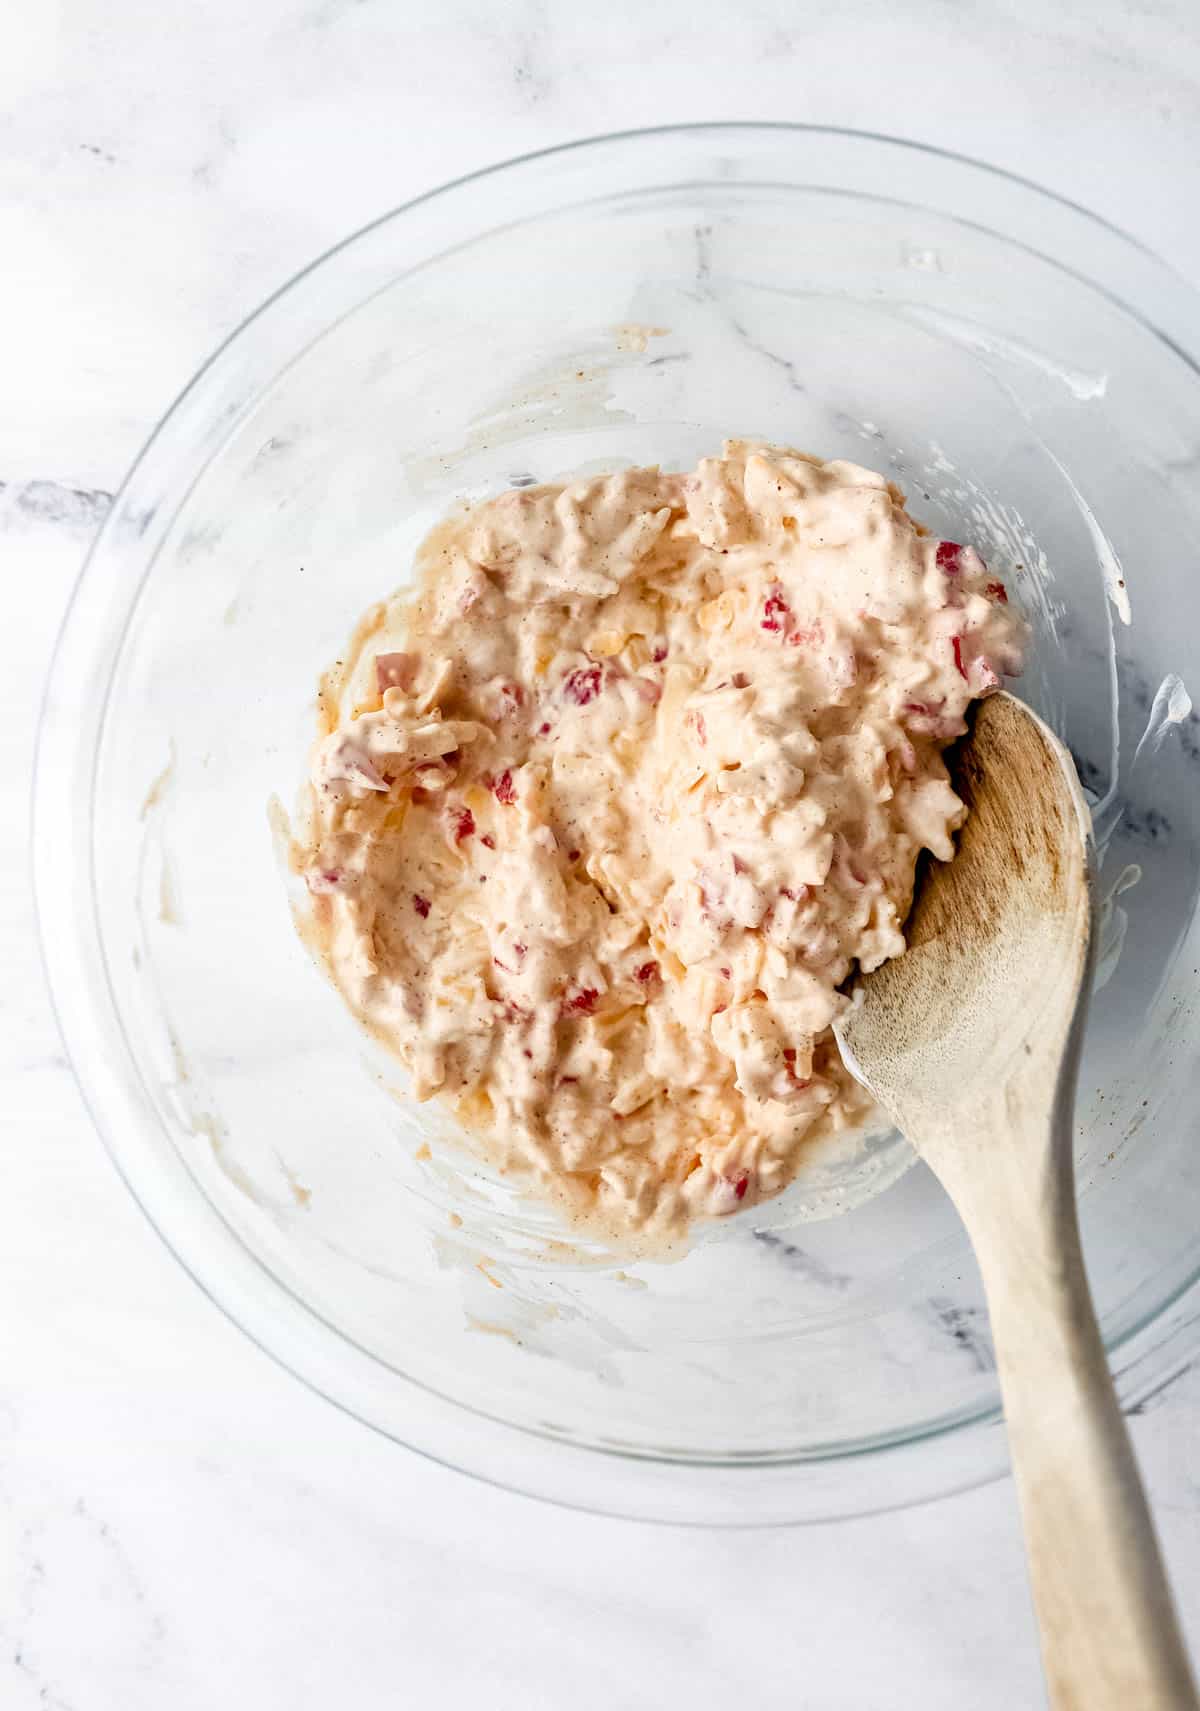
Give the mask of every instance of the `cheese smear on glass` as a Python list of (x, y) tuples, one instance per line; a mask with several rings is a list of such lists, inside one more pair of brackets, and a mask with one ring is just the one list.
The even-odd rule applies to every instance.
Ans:
[(777, 1195), (797, 1174), (813, 1139), (863, 1124), (872, 1107), (842, 1065), (831, 1031), (847, 976), (899, 955), (919, 852), (949, 860), (964, 812), (941, 759), (971, 703), (1019, 669), (1026, 628), (974, 550), (924, 533), (886, 478), (853, 464), (737, 440), (684, 476), (647, 468), (514, 491), (462, 509), (433, 531), (419, 553), (417, 586), (367, 613), (341, 666), (325, 680), (303, 822), (291, 858), (309, 885), (303, 928), (352, 1011), (408, 1068), (416, 1098), (440, 1097), (500, 1168), (520, 1173), (576, 1216), (612, 1231), (662, 1235)]

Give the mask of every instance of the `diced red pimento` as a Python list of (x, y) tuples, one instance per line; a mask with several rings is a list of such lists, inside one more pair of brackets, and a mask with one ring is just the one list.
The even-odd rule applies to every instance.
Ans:
[(414, 908), (419, 917), (423, 919), (427, 918), (430, 914), (431, 904), (429, 899), (419, 894), (414, 894), (412, 899)]
[(565, 1014), (591, 1015), (594, 1011), (599, 998), (598, 989), (584, 988), (564, 1000), (563, 1005), (563, 1010)]
[[(747, 1195), (751, 1183), (752, 1171), (747, 1169), (738, 1170), (734, 1168), (727, 1172), (713, 1173), (713, 1196), (709, 1209), (718, 1216), (729, 1216), (736, 1212)], [(692, 1169), (701, 1169), (701, 1161), (697, 1160)]]
[(657, 982), (660, 977), (660, 966), (658, 962), (652, 960), (644, 963), (635, 970), (635, 978), (641, 985), (647, 985)]
[(517, 796), (511, 770), (507, 769), (492, 781), (492, 790), (498, 802), (505, 805), (515, 804)]
[(594, 664), (584, 667), (578, 667), (569, 672), (563, 681), (562, 689), (566, 699), (579, 706), (586, 706), (598, 697), (602, 684), (602, 671), (599, 665)]
[(795, 1065), (797, 1055), (795, 1049), (785, 1048), (782, 1054), (784, 1061), (787, 1075), (796, 1091), (803, 1091), (811, 1085), (811, 1078), (801, 1078), (796, 1074)]
[(666, 660), (668, 653), (668, 648), (665, 641), (661, 641), (655, 644), (652, 655), (652, 663), (661, 663)]
[(450, 824), (455, 844), (460, 843), (473, 835), (476, 830), (476, 823), (473, 814), (469, 808), (463, 807), (454, 807), (449, 810)]
[(948, 575), (956, 575), (961, 571), (962, 544), (946, 540), (940, 540), (936, 549), (936, 565)]
[(339, 889), (344, 878), (344, 870), (340, 868), (327, 868), (329, 869), (310, 871), (306, 876), (306, 882), (310, 891), (316, 894), (327, 894)]
[(791, 612), (783, 593), (782, 588), (776, 585), (769, 591), (764, 603), (761, 627), (770, 633), (781, 633), (786, 630), (791, 619)]
[(390, 688), (398, 688), (406, 692), (412, 689), (419, 662), (417, 654), (403, 652), (378, 653), (375, 657), (375, 671), (378, 690), (381, 695)]
[(549, 735), (552, 728), (550, 722), (543, 722), (538, 728), (537, 735), (542, 737)]
[(961, 717), (948, 717), (945, 710), (945, 699), (940, 697), (929, 702), (915, 701), (904, 703), (902, 710), (908, 717), (908, 721), (914, 731), (941, 741), (947, 741), (962, 733), (963, 727)]
[(496, 848), (495, 840), (490, 834), (482, 834), (480, 840), (482, 845), (493, 852)]
[(962, 648), (962, 638), (956, 635), (952, 639), (952, 645), (955, 665), (958, 672), (964, 680), (968, 680), (968, 673), (964, 663)]
[(1008, 596), (1005, 584), (1001, 581), (995, 580), (987, 583), (985, 590), (987, 595), (1002, 604), (1008, 604)]

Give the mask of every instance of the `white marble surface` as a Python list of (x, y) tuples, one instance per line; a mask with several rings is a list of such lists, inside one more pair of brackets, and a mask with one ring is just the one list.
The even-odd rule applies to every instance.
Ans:
[[(611, 5), (323, 0), (211, 0), (204, 6), (50, 0), (6, 9), (0, 28), (0, 556), (5, 612), (0, 658), (0, 933), (8, 971), (0, 1006), (0, 1302), (0, 1703), (17, 1711), (373, 1706), (630, 1707), (669, 1705), (1006, 1711), (1042, 1701), (1011, 1488), (1005, 1483), (902, 1515), (798, 1532), (695, 1534), (580, 1517), (482, 1487), (377, 1439), (274, 1367), (200, 1296), (140, 1218), (89, 1128), (44, 1000), (28, 897), (24, 828), (36, 700), (58, 618), (90, 534), (149, 427), (196, 366), (243, 315), (315, 253), (366, 219), (462, 170), (581, 133), (689, 117), (803, 118), (884, 130), (975, 152), (1093, 205), (1200, 278), (1200, 46), (1192, 0), (909, 0), (848, 0), (838, 7), (774, 0)], [(1194, 1647), (1200, 1646), (1200, 1368), (1157, 1396), (1133, 1427)]]

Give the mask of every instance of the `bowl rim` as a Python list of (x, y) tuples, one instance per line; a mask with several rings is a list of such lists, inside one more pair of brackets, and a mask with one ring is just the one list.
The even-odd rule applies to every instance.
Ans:
[[(157, 546), (137, 548), (142, 574), (115, 599), (90, 602), (97, 569), (147, 513), (141, 488), (153, 489), (154, 461), (214, 380), (282, 305), (338, 259), (417, 211), (479, 184), (553, 160), (669, 138), (825, 138), (928, 158), (971, 176), (980, 174), (1057, 208), (1139, 261), (1181, 302), (1183, 326), (1200, 334), (1200, 295), (1168, 264), (1113, 222), (1019, 174), (956, 151), (867, 130), (781, 121), (724, 120), (627, 129), (584, 137), (521, 154), (465, 173), (390, 209), (331, 246), (265, 298), (214, 350), (164, 412), (124, 477), (82, 563), (60, 622), (42, 697), (32, 788), (31, 841), (37, 932), (53, 1011), (80, 1093), (112, 1162), (163, 1243), (210, 1299), (273, 1359), (344, 1411), (420, 1453), (496, 1484), (590, 1511), (705, 1524), (768, 1525), (875, 1512), (979, 1484), (1004, 1470), (1005, 1460), (998, 1402), (938, 1418), (889, 1440), (853, 1442), (824, 1451), (757, 1459), (678, 1458), (597, 1443), (582, 1443), (533, 1426), (517, 1425), (438, 1392), (360, 1347), (302, 1300), (246, 1245), (211, 1202), (207, 1207), (259, 1274), (339, 1342), (427, 1395), (439, 1416), (445, 1410), (497, 1439), (481, 1456), (463, 1442), (443, 1453), (447, 1421), (425, 1419), (416, 1435), (392, 1429), (337, 1394), (299, 1338), (289, 1358), (268, 1312), (252, 1311), (249, 1293), (237, 1305), (195, 1256), (196, 1240), (181, 1240), (170, 1204), (183, 1202), (175, 1188), (153, 1193), (130, 1157), (130, 1112), (113, 1075), (101, 1077), (83, 1041), (100, 1026), (80, 971), (87, 954), (82, 941), (94, 939), (104, 971), (108, 1011), (136, 1068), (110, 985), (94, 909), (91, 791), (87, 792), (86, 887), (81, 888), (59, 832), (81, 815), (72, 790), (85, 715), (95, 724), (90, 783), (113, 675), (104, 667), (116, 654), (157, 556)], [(913, 1489), (890, 1490), (891, 1474), (870, 1481), (865, 1503), (825, 1500), (810, 1491), (791, 1512), (778, 1480), (866, 1460), (887, 1464), (929, 1443), (956, 1444), (978, 1427), (988, 1448)], [(1151, 1357), (1177, 1338), (1170, 1357), (1180, 1371), (1190, 1357), (1181, 1340), (1200, 1342), (1199, 1272), (1108, 1347), (1129, 1357), (1120, 1375), (1126, 1405), (1171, 1380)], [(1200, 364), (1185, 335), (1165, 330), (1085, 273), (1075, 275), (1164, 342), (1200, 376)], [(183, 463), (188, 481), (170, 492), (170, 525), (214, 454), (212, 422), (188, 430), (196, 457)], [(89, 638), (96, 609), (110, 603), (124, 614), (119, 634), (97, 653)], [(563, 1465), (550, 1480), (509, 1441), (514, 1434)], [(687, 1478), (714, 1475), (732, 1488), (698, 1504)], [(247, 399), (216, 427), (222, 444), (260, 390), (252, 373)], [(591, 1476), (610, 1458), (634, 1476), (615, 1481)], [(98, 719), (89, 693), (101, 678), (105, 688)], [(647, 1473), (660, 1482), (681, 1474), (684, 1484), (656, 1490)], [(268, 350), (264, 370), (274, 380), (281, 366)], [(288, 342), (283, 367), (308, 347)], [(589, 1469), (582, 1478), (567, 1463), (582, 1456)], [(579, 1484), (604, 1487), (581, 1500), (575, 1493)], [(1039, 250), (1044, 259), (1072, 274), (1073, 268)], [(1022, 240), (984, 225), (1009, 244)], [(750, 1496), (755, 1485), (750, 1514), (736, 1512)]]

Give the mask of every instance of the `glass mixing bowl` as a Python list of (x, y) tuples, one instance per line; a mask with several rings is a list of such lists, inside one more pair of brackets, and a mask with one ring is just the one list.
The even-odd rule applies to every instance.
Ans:
[[(36, 787), (36, 879), (46, 958), (66, 1041), (95, 1118), (128, 1184), (179, 1258), (249, 1335), (317, 1389), (394, 1438), (471, 1472), (574, 1505), (662, 1518), (755, 1523), (866, 1511), (972, 1483), (1004, 1464), (996, 1376), (979, 1279), (961, 1228), (934, 1180), (892, 1137), (853, 1168), (707, 1231), (679, 1264), (637, 1264), (585, 1247), (460, 1150), (444, 1119), (397, 1094), (397, 1068), (374, 1057), (294, 934), (267, 804), (293, 801), (314, 727), (314, 686), (365, 606), (406, 580), (415, 543), (452, 501), (532, 480), (644, 461), (685, 468), (730, 435), (760, 436), (887, 470), (933, 530), (972, 541), (1009, 577), (1036, 630), (1023, 692), (1066, 739), (1094, 800), (1103, 855), (1104, 945), (1079, 1098), (1078, 1159), (1084, 1239), (1100, 1318), (1127, 1403), (1161, 1384), (1189, 1358), (1200, 1316), (1198, 1219), (1200, 734), (1180, 679), (1199, 679), (1200, 305), (1187, 287), (1124, 235), (1035, 188), (966, 160), (876, 137), (797, 126), (696, 126), (605, 138), (531, 157), (460, 181), (385, 218), (319, 261), (254, 316), (201, 372), (159, 429), (119, 495), (78, 586), (48, 686)], [(867, 1171), (881, 1192), (840, 1217), (821, 1216), (861, 1192)]]

